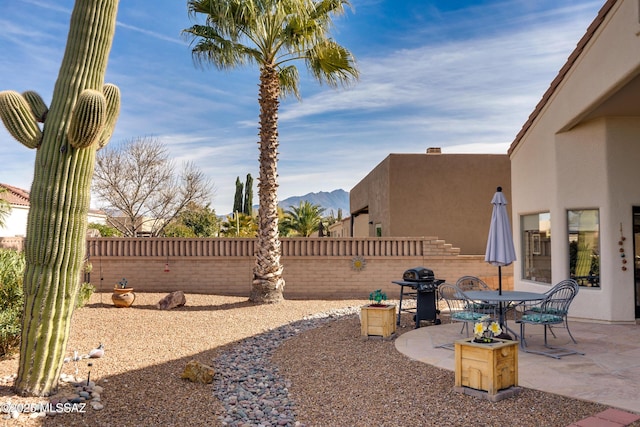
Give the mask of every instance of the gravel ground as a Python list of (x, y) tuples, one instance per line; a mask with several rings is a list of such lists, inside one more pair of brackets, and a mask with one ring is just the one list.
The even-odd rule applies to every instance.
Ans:
[[(526, 389), (517, 397), (494, 403), (453, 392), (454, 373), (410, 360), (395, 350), (393, 340), (361, 340), (357, 315), (350, 315), (365, 301), (285, 301), (279, 305), (253, 306), (243, 298), (187, 294), (187, 306), (168, 311), (160, 311), (154, 306), (165, 294), (139, 294), (133, 308), (113, 308), (109, 294), (95, 294), (88, 305), (74, 313), (68, 355), (75, 349), (84, 354), (102, 342), (107, 350), (104, 358), (92, 360), (90, 378), (103, 387), (102, 402), (105, 409), (36, 418), (23, 414), (14, 420), (0, 414), (0, 426), (216, 426), (229, 425), (382, 426), (458, 426), (462, 425), (565, 426), (604, 410), (605, 406)], [(19, 397), (12, 393), (10, 375), (17, 371), (17, 357), (0, 360), (0, 403), (43, 403), (43, 399)], [(185, 366), (192, 358), (216, 368), (215, 384), (195, 384), (179, 378)], [(86, 379), (88, 367), (84, 360), (78, 364), (78, 375)], [(340, 319), (324, 318), (302, 319), (327, 311)], [(398, 333), (409, 331), (412, 325), (408, 315)], [(64, 366), (65, 374), (75, 374), (74, 363)], [(68, 386), (63, 386), (58, 396), (69, 392)]]

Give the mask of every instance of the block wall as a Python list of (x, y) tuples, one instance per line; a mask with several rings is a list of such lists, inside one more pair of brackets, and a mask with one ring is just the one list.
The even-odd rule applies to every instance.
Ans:
[[(366, 299), (371, 291), (381, 289), (392, 299), (398, 299), (400, 288), (391, 282), (401, 279), (404, 271), (410, 268), (423, 266), (432, 269), (436, 277), (454, 283), (461, 276), (470, 275), (482, 278), (493, 288), (498, 288), (498, 268), (486, 263), (483, 255), (460, 255), (460, 250), (434, 237), (418, 238), (366, 238), (362, 239), (350, 238), (299, 238), (283, 239), (283, 254), (281, 259), (284, 266), (285, 299)], [(251, 239), (159, 239), (89, 238), (87, 244), (87, 255), (93, 269), (81, 279), (91, 282), (99, 292), (110, 292), (121, 278), (127, 278), (128, 286), (139, 292), (153, 292), (162, 293), (180, 290), (190, 293), (248, 296), (251, 288), (255, 241)], [(502, 268), (503, 289), (513, 289), (513, 267)], [(354, 265), (356, 259), (364, 260), (364, 267), (358, 270)]]

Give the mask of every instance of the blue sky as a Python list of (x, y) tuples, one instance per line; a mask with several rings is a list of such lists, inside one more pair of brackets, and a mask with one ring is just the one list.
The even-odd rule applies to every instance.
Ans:
[[(424, 153), (427, 147), (441, 147), (444, 153), (504, 153), (604, 2), (583, 0), (436, 0), (352, 0), (353, 11), (335, 20), (334, 38), (354, 53), (362, 78), (352, 88), (335, 90), (310, 80), (301, 63), (301, 103), (293, 97), (282, 102), (279, 117), (280, 150), (279, 163), (279, 198), (337, 189), (349, 190), (390, 153)], [(197, 22), (187, 14), (186, 0), (122, 0), (119, 7), (116, 31), (105, 80), (120, 87), (123, 107), (110, 145), (139, 137), (154, 137), (163, 142), (178, 165), (191, 160), (212, 179), (215, 189), (211, 204), (219, 215), (231, 212), (236, 177), (258, 176), (258, 71), (255, 67), (226, 71), (195, 66), (188, 43), (180, 32)], [(0, 0), (0, 90), (36, 90), (49, 105), (66, 41), (73, 0)], [(20, 144), (0, 127), (0, 182), (30, 189), (35, 153)]]

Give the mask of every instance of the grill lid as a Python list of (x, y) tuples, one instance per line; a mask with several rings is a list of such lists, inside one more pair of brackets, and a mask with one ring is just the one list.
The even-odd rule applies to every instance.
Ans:
[(423, 267), (417, 267), (406, 270), (403, 275), (403, 281), (433, 281), (435, 278), (433, 271), (427, 268)]

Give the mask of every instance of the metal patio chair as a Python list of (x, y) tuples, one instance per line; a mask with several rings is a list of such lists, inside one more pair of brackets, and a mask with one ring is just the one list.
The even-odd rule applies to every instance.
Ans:
[[(538, 313), (542, 312), (542, 305), (544, 301), (539, 301), (526, 305), (522, 305), (521, 314), (531, 314)], [(551, 294), (555, 292), (559, 287), (565, 287), (568, 283), (572, 286), (577, 286), (576, 295), (579, 289), (579, 286), (576, 280), (572, 279), (566, 279), (558, 283), (548, 290), (545, 294), (547, 297)], [(578, 344), (577, 343), (570, 330), (568, 325), (568, 321), (567, 316), (564, 316), (564, 321), (562, 327), (567, 328), (568, 333), (574, 344)], [(553, 336), (555, 338), (557, 338), (552, 328), (559, 326), (550, 324), (546, 326)]]
[(473, 276), (463, 276), (457, 280), (455, 285), (459, 288), (464, 292), (472, 290), (476, 291), (492, 290), (486, 283), (477, 277)]
[[(492, 290), (486, 283), (477, 277), (473, 276), (463, 276), (458, 279), (455, 284), (462, 292), (473, 291), (488, 291)], [(477, 310), (489, 315), (495, 315), (499, 309), (499, 304), (479, 301), (474, 301), (474, 306)]]
[[(469, 323), (474, 324), (481, 319), (486, 317), (488, 313), (479, 308), (477, 302), (470, 299), (466, 295), (460, 288), (452, 284), (444, 283), (438, 287), (439, 296), (445, 301), (448, 309), (440, 314), (448, 314), (451, 322), (462, 322), (461, 335), (466, 328), (466, 336), (469, 337)], [(437, 347), (443, 347), (453, 349), (453, 343), (446, 343)]]
[[(570, 338), (575, 344), (576, 341), (571, 333), (568, 324), (568, 312), (571, 303), (579, 291), (579, 286), (575, 280), (571, 279), (566, 279), (556, 285), (546, 293), (546, 298), (539, 303), (528, 307), (524, 305), (523, 314), (516, 322), (520, 324), (520, 336), (521, 340), (520, 344), (523, 351), (530, 353), (540, 354), (558, 359), (564, 356), (574, 354), (585, 354), (574, 350), (550, 346), (547, 339), (547, 330), (556, 325), (562, 325), (566, 328)], [(536, 325), (542, 325), (544, 328), (544, 348), (547, 350), (533, 350), (527, 347), (527, 343), (525, 337), (525, 324)]]

